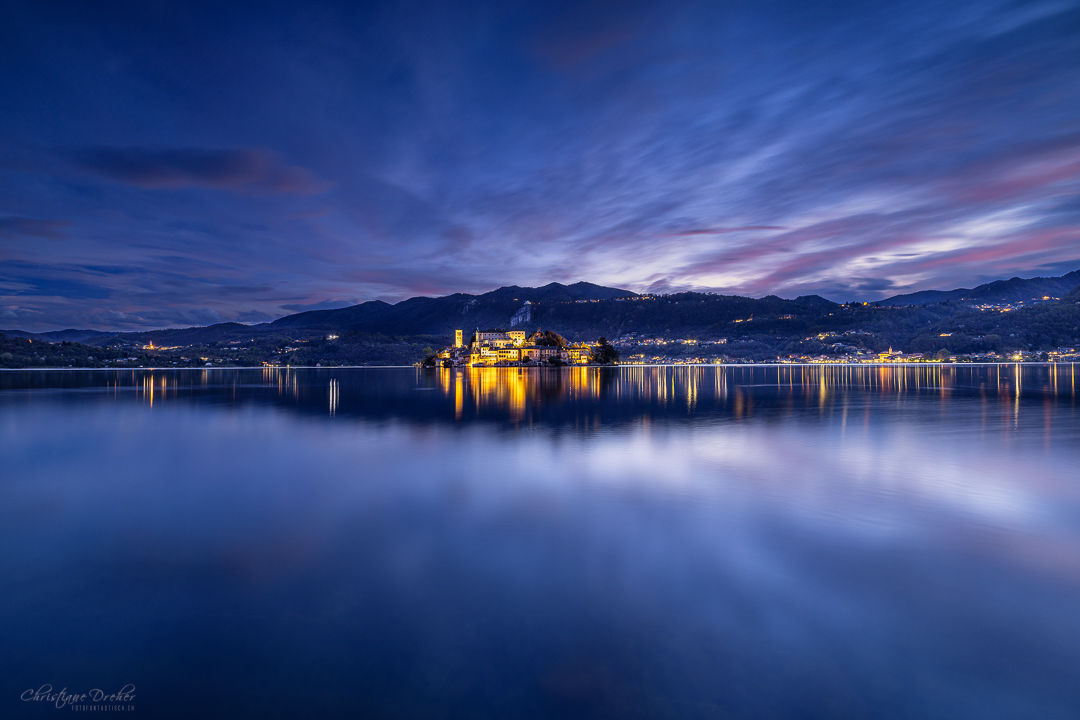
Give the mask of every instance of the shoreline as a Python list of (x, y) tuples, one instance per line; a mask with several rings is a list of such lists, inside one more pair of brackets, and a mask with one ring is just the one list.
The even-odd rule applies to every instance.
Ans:
[(82, 372), (189, 371), (205, 372), (223, 370), (371, 370), (394, 369), (437, 370), (554, 370), (615, 368), (668, 367), (810, 367), (818, 366), (833, 367), (900, 367), (915, 366), (919, 367), (966, 366), (1047, 366), (1080, 364), (1080, 360), (1053, 362), (1049, 361), (965, 362), (895, 362), (891, 363), (821, 362), (793, 363), (766, 362), (758, 363), (622, 363), (615, 365), (570, 365), (558, 367), (520, 366), (489, 366), (441, 368), (423, 368), (415, 365), (305, 366), (228, 366), (206, 367), (176, 367), (162, 366), (111, 368), (38, 367), (34, 368), (0, 368), (0, 372), (44, 372), (67, 371)]

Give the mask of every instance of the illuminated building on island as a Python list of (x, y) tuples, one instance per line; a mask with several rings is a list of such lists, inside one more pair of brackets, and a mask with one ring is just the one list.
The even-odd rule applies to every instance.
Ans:
[(533, 364), (585, 364), (591, 361), (592, 345), (583, 342), (569, 343), (555, 333), (538, 330), (531, 335), (521, 330), (490, 329), (486, 330), (476, 329), (468, 344), (464, 344), (462, 330), (455, 330), (455, 346), (443, 348), (436, 356), (440, 365), (448, 366), (483, 366)]

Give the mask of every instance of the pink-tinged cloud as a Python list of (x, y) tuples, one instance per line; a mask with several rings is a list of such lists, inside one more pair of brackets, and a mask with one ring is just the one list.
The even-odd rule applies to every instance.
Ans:
[(566, 70), (574, 66), (590, 62), (638, 38), (645, 29), (643, 12), (646, 3), (624, 0), (593, 0), (572, 5), (570, 10), (558, 11), (534, 36), (530, 44), (534, 54), (540, 61), (553, 69)]
[(1008, 261), (1010, 268), (1029, 259), (1044, 260), (1047, 253), (1053, 253), (1053, 259), (1069, 259), (1065, 251), (1071, 250), (1075, 253), (1080, 253), (1080, 228), (1053, 228), (1036, 232), (1019, 235), (1008, 241), (991, 246), (973, 247), (936, 255), (910, 263), (920, 270), (932, 270), (945, 267), (952, 267), (968, 265), (979, 267), (995, 267), (1002, 261)]
[[(859, 256), (871, 247), (878, 252), (912, 242), (914, 238), (898, 237), (886, 246), (876, 234), (872, 240), (844, 244), (844, 239), (858, 234), (871, 235), (876, 228), (884, 222), (883, 218), (871, 216), (855, 216), (826, 222), (777, 235), (767, 240), (725, 249), (708, 257), (679, 269), (675, 276), (692, 277), (722, 272), (736, 266), (759, 263), (775, 265), (782, 258), (790, 258), (793, 253), (800, 253), (795, 259), (783, 260), (782, 268), (789, 268), (796, 273), (801, 266), (807, 268), (820, 262), (832, 264), (846, 256)], [(828, 246), (818, 251), (800, 252), (803, 248), (827, 242)], [(774, 270), (767, 276), (774, 277), (783, 271)]]
[(661, 234), (659, 237), (672, 237), (702, 235), (716, 235), (752, 231), (783, 230), (787, 228), (783, 226), (748, 226), (725, 228), (694, 229)]
[[(419, 272), (410, 268), (392, 267), (352, 269), (346, 275), (349, 281), (363, 285), (384, 288), (399, 288), (407, 283), (410, 290), (408, 295), (437, 296), (461, 292), (467, 292), (486, 289), (490, 282), (475, 283), (472, 279), (456, 271), (429, 271)], [(391, 293), (396, 296), (401, 293)], [(403, 296), (395, 299), (405, 299)]]
[(0, 217), (0, 238), (13, 239), (23, 237), (48, 238), (61, 238), (65, 229), (70, 227), (71, 223), (66, 221), (48, 220), (11, 216), (6, 217)]
[(1054, 186), (1080, 183), (1080, 146), (1075, 145), (1021, 157), (991, 167), (980, 167), (951, 179), (945, 184), (953, 187), (950, 194), (959, 203), (980, 203), (1018, 200), (1035, 195), (1046, 195)]
[[(1012, 274), (1068, 258), (1080, 258), (1080, 228), (1054, 228), (1020, 235), (991, 246), (978, 246), (937, 253), (921, 253), (874, 268), (873, 272), (886, 278), (899, 275), (933, 275), (945, 268), (969, 268), (977, 275), (992, 273)], [(925, 237), (908, 229), (890, 237), (877, 237), (865, 242), (784, 256), (764, 248), (754, 259), (759, 266), (774, 261), (771, 271), (756, 277), (737, 288), (739, 292), (755, 294), (827, 285), (846, 287), (863, 278), (837, 277), (834, 269), (847, 261), (885, 253), (924, 241)], [(683, 268), (677, 273), (677, 277), (694, 277), (694, 269)]]
[(324, 192), (330, 188), (330, 184), (319, 180), (305, 168), (283, 164), (273, 153), (258, 150), (186, 148), (164, 149), (97, 147), (73, 153), (72, 158), (77, 167), (113, 181), (146, 189), (179, 189), (192, 187), (228, 190), (248, 194), (281, 194), (310, 195)]

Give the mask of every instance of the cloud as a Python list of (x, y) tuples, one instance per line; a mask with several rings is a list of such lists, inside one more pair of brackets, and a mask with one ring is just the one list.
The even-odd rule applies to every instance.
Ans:
[(63, 237), (65, 229), (71, 226), (71, 222), (51, 220), (43, 220), (23, 217), (9, 216), (0, 218), (0, 238), (7, 238), (12, 239), (20, 237), (55, 238)]
[(236, 316), (235, 321), (247, 324), (255, 324), (273, 321), (277, 316), (273, 315), (257, 310), (250, 311), (242, 312)]
[(846, 289), (862, 292), (883, 293), (896, 290), (898, 286), (896, 282), (889, 278), (875, 278), (853, 277), (845, 286)]
[[(1019, 4), (913, 2), (900, 5), (823, 6), (599, 0), (532, 5), (467, 3), (420, 15), (394, 0), (375, 13), (326, 8), (312, 14), (273, 13), (239, 23), (209, 23), (196, 12), (156, 27), (139, 17), (59, 16), (27, 4), (26, 17), (69, 43), (37, 54), (22, 46), (0, 57), (0, 73), (21, 79), (7, 96), (0, 142), (0, 216), (4, 257), (37, 265), (12, 271), (0, 303), (63, 313), (98, 285), (109, 295), (84, 304), (166, 324), (194, 321), (172, 312), (210, 307), (230, 320), (250, 311), (273, 314), (353, 302), (582, 279), (634, 290), (709, 289), (755, 295), (841, 289), (846, 296), (969, 285), (978, 277), (1038, 273), (1080, 253), (1080, 149), (1075, 5), (1052, 16)], [(78, 224), (62, 244), (8, 240), (62, 235), (61, 216)]]
[(109, 298), (112, 294), (109, 288), (95, 281), (94, 277), (88, 277), (81, 273), (68, 271), (55, 271), (46, 266), (40, 266), (12, 261), (2, 260), (0, 264), (0, 295), (13, 298), (18, 297), (65, 298), (69, 300), (99, 300)]
[(695, 229), (666, 233), (659, 235), (659, 237), (672, 237), (702, 235), (714, 235), (734, 233), (750, 231), (773, 230), (782, 230), (787, 229), (783, 226), (743, 226), (743, 227)]
[(273, 153), (244, 149), (219, 149), (185, 148), (167, 149), (96, 147), (71, 153), (72, 162), (80, 169), (91, 172), (113, 181), (145, 189), (204, 188), (226, 190), (248, 194), (283, 194), (310, 195), (325, 192), (331, 185), (317, 179), (307, 169), (283, 164)]
[(362, 301), (354, 299), (329, 299), (305, 304), (301, 303), (285, 304), (281, 305), (282, 309), (298, 312), (302, 312), (316, 310), (335, 309), (357, 305)]
[(211, 308), (169, 308), (146, 311), (136, 311), (132, 312), (110, 311), (85, 314), (84, 326), (131, 330), (167, 327), (185, 327), (204, 326), (233, 321), (232, 317), (226, 316)]
[(573, 4), (569, 9), (558, 12), (537, 32), (530, 44), (536, 57), (554, 69), (566, 69), (571, 66), (589, 62), (632, 41), (643, 32), (647, 3), (636, 0), (590, 0), (585, 2)]

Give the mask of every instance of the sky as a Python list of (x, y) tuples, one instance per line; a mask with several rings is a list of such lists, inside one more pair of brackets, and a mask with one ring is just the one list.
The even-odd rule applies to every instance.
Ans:
[(345, 2), (5, 2), (0, 5), (0, 328), (126, 330), (268, 320), (297, 311), (408, 297), (585, 281), (643, 292), (702, 290), (753, 296), (819, 294), (834, 300), (871, 300), (920, 289), (967, 287), (1001, 277), (1057, 275), (1080, 268), (1080, 1), (728, 2)]

